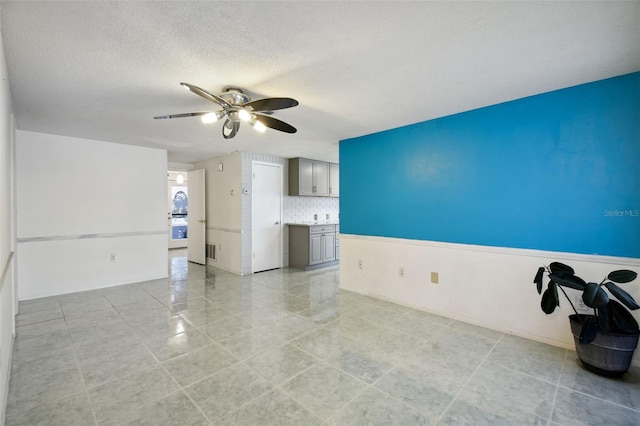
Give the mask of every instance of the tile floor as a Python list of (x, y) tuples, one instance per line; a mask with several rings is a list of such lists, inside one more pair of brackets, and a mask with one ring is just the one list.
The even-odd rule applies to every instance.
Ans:
[(241, 277), (215, 269), (186, 263), (184, 251), (170, 252), (170, 278), (100, 290), (29, 301), (20, 304), (6, 418), (6, 425), (387, 425), (465, 424), (470, 425), (640, 425), (640, 369), (634, 368), (621, 380), (604, 379), (585, 371), (576, 360), (575, 353), (338, 289), (339, 271), (335, 268), (312, 272), (285, 269)]

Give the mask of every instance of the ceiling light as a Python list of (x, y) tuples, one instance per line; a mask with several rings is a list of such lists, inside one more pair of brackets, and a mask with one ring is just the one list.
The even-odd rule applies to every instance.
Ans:
[(180, 185), (184, 183), (184, 177), (180, 172), (176, 178), (176, 183)]
[(248, 111), (244, 109), (240, 109), (238, 112), (238, 117), (242, 120), (246, 122), (248, 122), (251, 120), (252, 116)]
[(255, 130), (261, 133), (263, 133), (266, 131), (266, 127), (264, 124), (257, 120), (252, 120), (252, 122), (250, 123)]
[(212, 112), (201, 116), (201, 121), (206, 124), (213, 123), (217, 121), (223, 117), (224, 113), (221, 111), (217, 112)]

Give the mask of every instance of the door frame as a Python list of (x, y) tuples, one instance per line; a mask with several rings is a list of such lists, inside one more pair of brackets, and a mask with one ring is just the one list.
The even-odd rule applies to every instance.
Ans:
[(279, 170), (279, 185), (280, 191), (279, 208), (280, 226), (279, 224), (280, 241), (279, 268), (283, 268), (284, 262), (284, 235), (283, 212), (284, 186), (284, 174), (283, 176), (284, 169), (282, 164), (256, 160), (252, 160), (251, 173), (251, 252), (251, 274), (255, 272), (254, 264), (253, 247), (254, 249), (255, 233), (253, 232), (254, 226), (254, 216), (256, 212), (255, 205), (255, 195), (253, 183), (255, 176), (255, 166), (257, 165), (273, 167), (277, 167)]

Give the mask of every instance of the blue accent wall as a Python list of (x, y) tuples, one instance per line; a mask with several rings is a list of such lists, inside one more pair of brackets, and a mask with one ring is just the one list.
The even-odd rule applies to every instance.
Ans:
[(481, 245), (640, 258), (640, 71), (622, 76), (542, 94), (361, 137), (340, 141), (340, 212), (342, 233)]

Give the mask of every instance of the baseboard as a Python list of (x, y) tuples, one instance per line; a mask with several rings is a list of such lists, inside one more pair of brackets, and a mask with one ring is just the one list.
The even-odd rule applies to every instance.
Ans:
[[(543, 336), (520, 332), (506, 328), (501, 328), (472, 319), (460, 316), (448, 314), (444, 312), (427, 309), (420, 306), (404, 303), (378, 294), (370, 293), (363, 293), (340, 286), (341, 290), (343, 290), (396, 304), (397, 305), (440, 316), (469, 324), (512, 335), (537, 342), (546, 344), (564, 349), (575, 351), (575, 346), (562, 341), (546, 338)], [(635, 367), (640, 367), (640, 361), (634, 361), (630, 364)], [(567, 328), (569, 324), (567, 320)]]

